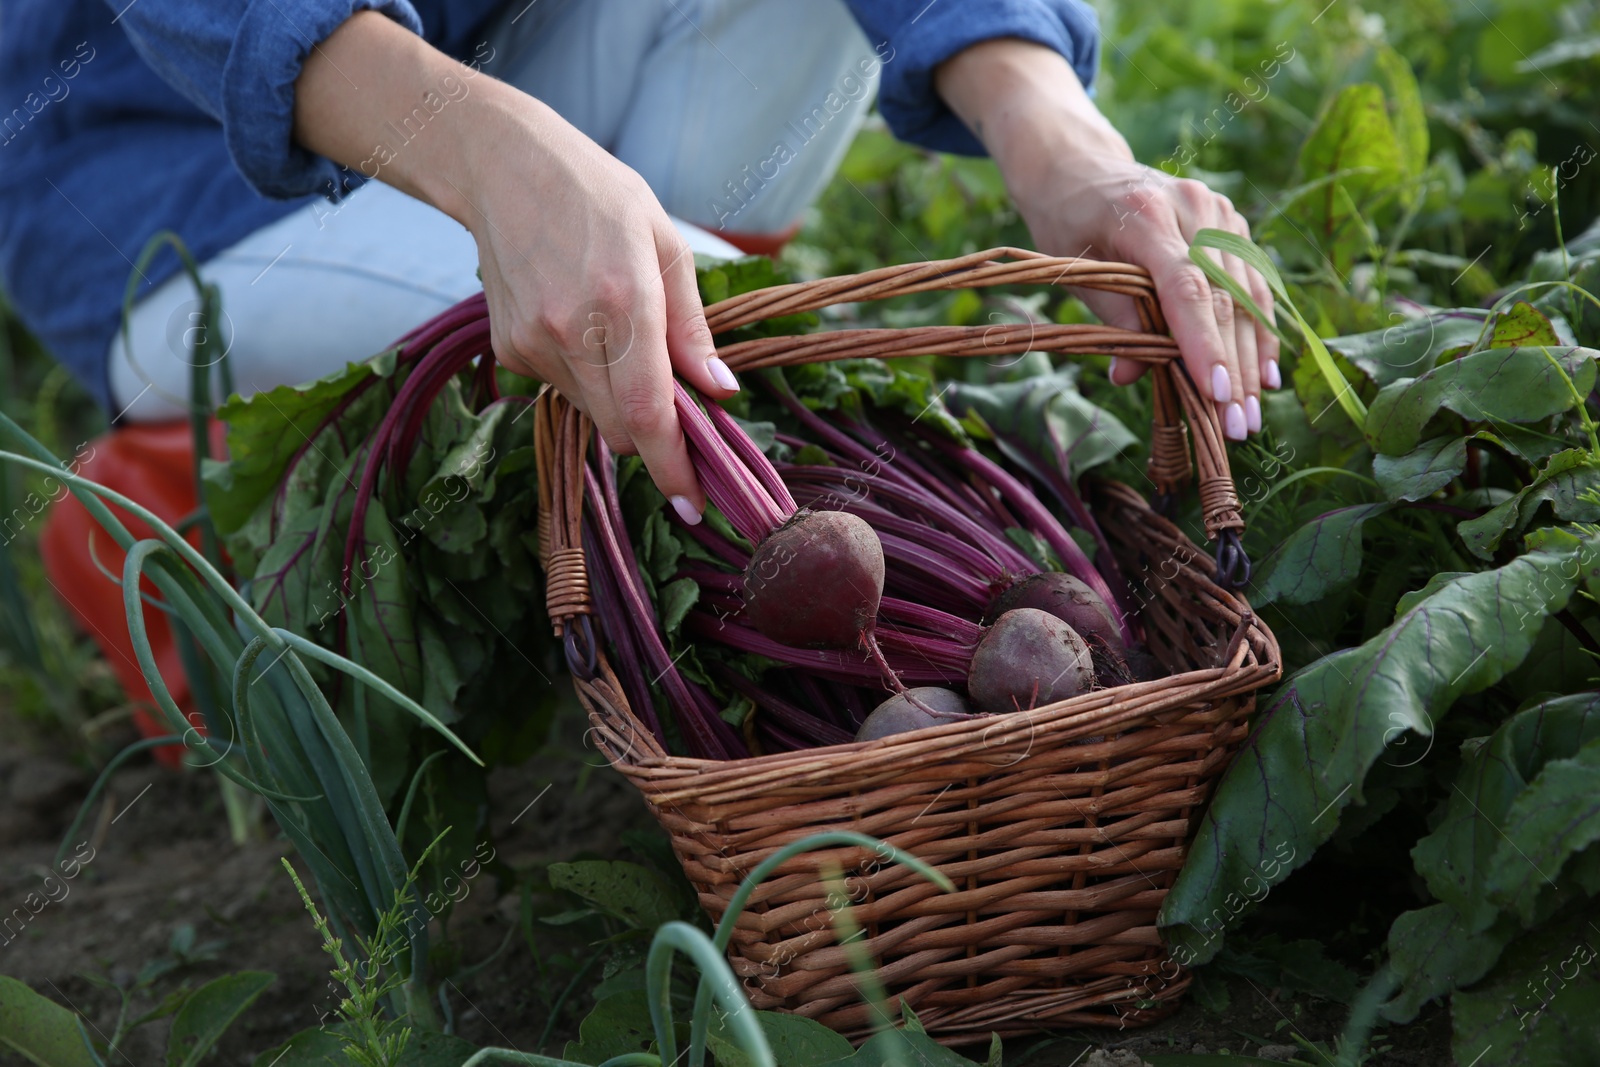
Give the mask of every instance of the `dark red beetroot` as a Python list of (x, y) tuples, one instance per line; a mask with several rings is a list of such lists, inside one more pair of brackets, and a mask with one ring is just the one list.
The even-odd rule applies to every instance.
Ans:
[(837, 511), (800, 511), (757, 545), (745, 573), (745, 615), (752, 626), (768, 638), (793, 647), (848, 649), (870, 646), (881, 601), (885, 572), (883, 551), (878, 536), (864, 519)]
[(1096, 682), (1090, 649), (1081, 636), (1064, 621), (1044, 611), (1025, 607), (1004, 612), (990, 627), (974, 652), (967, 689), (981, 711), (996, 713), (1030, 709), (1073, 697), (1092, 690)]
[(971, 706), (959, 693), (945, 688), (928, 686), (911, 688), (884, 701), (867, 716), (855, 737), (857, 741), (873, 740), (892, 735), (974, 717)]
[(1044, 611), (1065, 622), (1092, 645), (1096, 640), (1119, 652), (1125, 649), (1121, 628), (1113, 612), (1101, 597), (1078, 577), (1061, 572), (1046, 572), (1027, 576), (1010, 587), (996, 599), (989, 613), (992, 619), (1016, 608), (1032, 608)]

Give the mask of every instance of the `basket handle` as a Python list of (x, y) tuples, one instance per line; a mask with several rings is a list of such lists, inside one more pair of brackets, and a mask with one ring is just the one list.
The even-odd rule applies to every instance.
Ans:
[[(1011, 284), (1074, 285), (1132, 296), (1145, 332), (1098, 325), (1010, 324), (981, 327), (948, 326), (849, 330), (763, 338), (721, 346), (717, 354), (736, 371), (849, 358), (921, 355), (990, 356), (1039, 350), (1069, 354), (1109, 354), (1150, 364), (1154, 388), (1154, 427), (1148, 471), (1159, 498), (1171, 499), (1198, 467), (1203, 519), (1208, 537), (1217, 543), (1218, 584), (1236, 587), (1249, 580), (1249, 564), (1239, 543), (1244, 525), (1216, 411), (1196, 390), (1167, 331), (1148, 271), (1130, 264), (1051, 256), (1006, 246), (946, 260), (898, 266), (754, 290), (711, 305), (704, 310), (713, 335), (766, 319), (813, 310), (839, 303), (883, 299), (912, 293)], [(582, 474), (591, 421), (547, 385), (536, 400), (534, 418), (540, 504), (538, 532), (541, 562), (547, 575), (547, 610), (574, 672), (585, 679), (594, 675), (594, 636), (587, 617), (592, 613), (581, 539)], [(1191, 463), (1190, 429), (1196, 443)]]
[[(771, 287), (734, 296), (704, 309), (713, 335), (769, 318), (816, 310), (833, 304), (883, 299), (912, 293), (1014, 284), (1073, 285), (1132, 296), (1144, 332), (1099, 325), (1021, 324), (858, 329), (756, 339), (720, 347), (718, 355), (736, 371), (858, 357), (889, 358), (912, 355), (989, 356), (1036, 351), (1070, 354), (1108, 354), (1149, 364), (1154, 384), (1154, 424), (1147, 472), (1159, 497), (1170, 501), (1198, 466), (1203, 520), (1208, 538), (1218, 543), (1219, 576), (1229, 585), (1248, 580), (1248, 565), (1239, 542), (1244, 528), (1240, 502), (1231, 474), (1222, 428), (1213, 404), (1203, 399), (1183, 365), (1175, 342), (1168, 336), (1151, 277), (1145, 269), (1131, 264), (1055, 256), (1004, 246), (952, 259), (886, 267), (862, 273)], [(1191, 429), (1195, 439), (1193, 464), (1188, 441)]]

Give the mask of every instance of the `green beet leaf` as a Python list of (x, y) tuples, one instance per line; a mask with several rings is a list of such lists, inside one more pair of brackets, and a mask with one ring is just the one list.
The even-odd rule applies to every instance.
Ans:
[(1466, 465), (1466, 438), (1443, 436), (1429, 439), (1403, 455), (1393, 456), (1379, 454), (1374, 456), (1373, 465), (1374, 476), (1389, 500), (1404, 501), (1422, 500), (1442, 489), (1462, 473)]
[(1456, 578), (1410, 606), (1395, 622), (1362, 645), (1324, 657), (1290, 678), (1268, 702), (1265, 716), (1224, 777), (1197, 832), (1188, 861), (1163, 906), (1158, 922), (1181, 957), (1202, 963), (1217, 951), (1213, 936), (1201, 926), (1215, 914), (1233, 915), (1224, 902), (1245, 892), (1246, 879), (1280, 882), (1297, 863), (1280, 862), (1274, 851), (1287, 847), (1300, 864), (1334, 833), (1342, 808), (1363, 799), (1362, 784), (1370, 767), (1394, 740), (1409, 731), (1428, 737), (1458, 698), (1493, 684), (1525, 658), (1548, 614), (1565, 606), (1583, 569), (1600, 564), (1600, 541), (1590, 539), (1562, 548), (1531, 552), (1498, 569)]
[(348, 364), (344, 369), (302, 386), (283, 386), (242, 399), (236, 395), (217, 410), (217, 417), (228, 424), (229, 461), (209, 466), (206, 482), (206, 497), (212, 520), (224, 536), (242, 527), (263, 500), (274, 494), (291, 459), (314, 436), (321, 438), (318, 429), (350, 391), (370, 378), (393, 376), (396, 354), (391, 350), (364, 362)]
[(1508, 499), (1479, 517), (1461, 522), (1457, 529), (1463, 544), (1476, 556), (1489, 560), (1506, 535), (1522, 529), (1534, 520), (1542, 505), (1549, 503), (1557, 518), (1580, 522), (1600, 521), (1600, 498), (1595, 495), (1600, 488), (1600, 460), (1585, 449), (1571, 449), (1551, 456), (1534, 481)]
[(1364, 428), (1366, 439), (1376, 452), (1399, 456), (1417, 447), (1430, 420), (1442, 410), (1452, 411), (1471, 422), (1531, 423), (1571, 409), (1579, 398), (1592, 390), (1595, 382), (1595, 349), (1535, 346), (1512, 349), (1490, 349), (1465, 355), (1409, 379), (1401, 379), (1383, 388), (1370, 406)]
[(1410, 318), (1384, 329), (1329, 339), (1326, 343), (1329, 350), (1342, 356), (1381, 388), (1404, 378), (1416, 377), (1433, 367), (1444, 352), (1468, 346), (1479, 340), (1488, 314), (1478, 309), (1456, 309)]
[(1384, 1018), (1397, 1023), (1408, 1023), (1414, 1019), (1425, 1003), (1481, 979), (1494, 965), (1507, 943), (1517, 934), (1517, 924), (1503, 918), (1484, 930), (1468, 930), (1459, 912), (1449, 904), (1437, 903), (1400, 914), (1391, 926), (1388, 937), (1390, 965), (1401, 982), (1401, 989), (1379, 1009)]
[(1043, 375), (989, 385), (950, 382), (943, 395), (946, 403), (959, 417), (975, 413), (1000, 440), (1022, 447), (1007, 449), (1007, 457), (1020, 462), (1029, 456), (1058, 457), (1061, 473), (1074, 483), (1087, 470), (1110, 461), (1138, 443), (1138, 439), (1118, 418), (1084, 397), (1077, 387), (1077, 368), (1068, 367)]
[[(1556, 698), (1527, 708), (1506, 721), (1489, 737), (1470, 741), (1441, 821), (1411, 851), (1418, 871), (1435, 897), (1459, 912), (1466, 932), (1483, 931), (1493, 922), (1503, 906), (1494, 897), (1494, 887), (1507, 881), (1526, 889), (1523, 873), (1537, 874), (1537, 869), (1511, 849), (1537, 850), (1548, 847), (1559, 850), (1562, 836), (1518, 837), (1510, 848), (1506, 846), (1509, 812), (1549, 759), (1567, 761), (1600, 735), (1600, 695), (1578, 694)], [(1559, 871), (1559, 863), (1548, 873), (1552, 879)]]
[(1519, 300), (1497, 317), (1489, 348), (1510, 348), (1532, 346), (1556, 347), (1572, 344), (1570, 338), (1565, 339), (1560, 336), (1551, 320), (1526, 301)]
[[(1409, 61), (1391, 46), (1384, 45), (1377, 48), (1375, 56), (1375, 70), (1382, 80), (1391, 124), (1399, 151), (1399, 158), (1406, 178), (1412, 182), (1421, 177), (1428, 164), (1429, 140), (1427, 119), (1418, 83)], [(1411, 185), (1404, 193), (1408, 199), (1417, 196), (1420, 190)]]
[(1393, 504), (1378, 502), (1337, 509), (1319, 516), (1297, 530), (1264, 561), (1263, 573), (1252, 586), (1251, 599), (1258, 604), (1281, 602), (1292, 604), (1308, 604), (1320, 599), (1330, 591), (1356, 578), (1360, 573), (1362, 557), (1362, 528), (1366, 521), (1389, 510)]
[(1582, 911), (1512, 939), (1494, 972), (1474, 988), (1454, 993), (1451, 1006), (1454, 1062), (1479, 1067), (1559, 1067), (1594, 1063), (1600, 1039), (1600, 967), (1596, 963), (1596, 949), (1600, 944), (1591, 915)]
[(1371, 83), (1358, 83), (1342, 89), (1325, 110), (1301, 149), (1298, 166), (1304, 179), (1333, 178), (1318, 189), (1296, 201), (1291, 213), (1308, 227), (1317, 242), (1341, 274), (1347, 273), (1354, 262), (1369, 249), (1365, 218), (1391, 197), (1405, 175), (1406, 163), (1381, 87)]
[[(1547, 890), (1554, 887), (1568, 861), (1600, 839), (1600, 738), (1589, 741), (1570, 758), (1555, 758), (1546, 763), (1528, 787), (1513, 800), (1502, 824), (1504, 834), (1485, 884), (1491, 897), (1516, 913), (1525, 924), (1532, 924)], [(1591, 693), (1578, 697), (1593, 706), (1596, 699)]]

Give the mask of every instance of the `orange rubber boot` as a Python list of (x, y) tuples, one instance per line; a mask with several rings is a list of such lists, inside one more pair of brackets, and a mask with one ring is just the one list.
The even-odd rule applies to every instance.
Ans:
[[(94, 639), (134, 707), (133, 720), (145, 738), (170, 734), (137, 662), (125, 614), (121, 585), (97, 568), (95, 559), (118, 580), (126, 554), (73, 494), (67, 493), (51, 507), (39, 544), (45, 574), (77, 623)], [(119, 427), (93, 440), (74, 472), (138, 502), (173, 527), (198, 507), (191, 426), (186, 421)], [(146, 603), (145, 625), (159, 673), (185, 716), (200, 729), (200, 722), (166, 614)], [(136, 538), (154, 536), (148, 525), (113, 505), (107, 505)], [(155, 758), (169, 767), (181, 766), (182, 744), (154, 748)], [(212, 454), (220, 456), (221, 424), (212, 422)], [(143, 590), (159, 601), (155, 587), (146, 578)], [(198, 545), (199, 531), (190, 531), (189, 540)]]
[(801, 222), (797, 221), (785, 230), (774, 233), (743, 233), (712, 229), (713, 233), (748, 255), (763, 255), (776, 259), (782, 249), (801, 229)]

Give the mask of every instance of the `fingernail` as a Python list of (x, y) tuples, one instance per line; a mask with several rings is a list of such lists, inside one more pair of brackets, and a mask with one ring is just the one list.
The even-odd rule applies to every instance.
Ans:
[(1245, 418), (1250, 433), (1259, 433), (1262, 428), (1262, 417), (1260, 403), (1256, 396), (1247, 396), (1244, 402)]
[(738, 391), (740, 387), (735, 377), (728, 366), (718, 356), (712, 356), (706, 362), (706, 366), (712, 378), (721, 388), (731, 391)]
[(1275, 389), (1281, 388), (1282, 383), (1278, 360), (1269, 360), (1265, 367), (1264, 382), (1268, 388)]
[(681, 519), (689, 525), (698, 525), (702, 520), (702, 515), (685, 496), (675, 495), (670, 498), (670, 502)]
[(1117, 379), (1117, 372), (1119, 364), (1119, 358), (1112, 355), (1108, 369), (1108, 378), (1112, 383), (1116, 383)]
[(1225, 366), (1219, 363), (1214, 365), (1211, 377), (1211, 384), (1214, 401), (1220, 404), (1227, 404), (1231, 399), (1231, 383)]
[(1238, 403), (1231, 403), (1226, 406), (1224, 417), (1224, 428), (1225, 436), (1233, 440), (1244, 440), (1247, 434), (1244, 411)]

